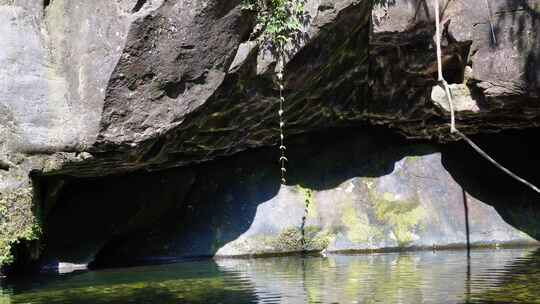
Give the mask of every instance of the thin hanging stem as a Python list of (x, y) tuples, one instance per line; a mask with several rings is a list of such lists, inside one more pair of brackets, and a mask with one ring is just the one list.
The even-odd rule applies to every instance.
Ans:
[(284, 55), (283, 46), (281, 43), (278, 48), (278, 61), (277, 66), (278, 70), (277, 75), (277, 80), (279, 88), (279, 109), (278, 113), (279, 117), (280, 137), (280, 147), (279, 145), (280, 153), (280, 159), (279, 159), (281, 170), (281, 183), (285, 185), (286, 183), (286, 162), (288, 161), (286, 157), (286, 148), (284, 138), (284, 129), (285, 125), (284, 118), (284, 105), (285, 99), (283, 95), (284, 85), (283, 77), (284, 65)]

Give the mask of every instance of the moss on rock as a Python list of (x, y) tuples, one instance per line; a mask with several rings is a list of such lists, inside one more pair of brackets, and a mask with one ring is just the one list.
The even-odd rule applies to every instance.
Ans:
[(275, 238), (270, 240), (270, 245), (278, 251), (283, 252), (310, 251), (321, 251), (328, 247), (332, 235), (327, 231), (315, 226), (309, 226), (304, 229), (304, 236), (303, 238), (301, 229), (297, 227), (291, 227), (284, 230)]
[(25, 188), (19, 188), (10, 192), (0, 194), (0, 268), (12, 263), (14, 259), (12, 252), (12, 247), (20, 241), (30, 241), (39, 239), (41, 232), (40, 226), (33, 210), (33, 192), (30, 186)]
[(301, 187), (303, 186), (298, 186), (298, 191), (302, 194), (304, 201), (305, 206), (306, 216), (310, 218), (315, 218), (319, 215), (318, 214), (316, 203), (314, 197), (314, 192), (312, 189)]

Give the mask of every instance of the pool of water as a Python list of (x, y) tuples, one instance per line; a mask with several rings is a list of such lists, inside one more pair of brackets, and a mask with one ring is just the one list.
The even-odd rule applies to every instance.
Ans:
[(232, 303), (236, 304), (247, 303), (540, 303), (540, 249), (473, 250), (468, 258), (467, 251), (448, 251), (371, 254), (367, 255), (333, 255), (326, 257), (297, 256), (253, 259), (235, 259), (192, 261), (175, 264), (80, 272), (62, 275), (44, 275), (2, 283), (0, 290), (0, 304), (23, 303), (49, 304), (64, 303), (98, 304), (103, 303)]

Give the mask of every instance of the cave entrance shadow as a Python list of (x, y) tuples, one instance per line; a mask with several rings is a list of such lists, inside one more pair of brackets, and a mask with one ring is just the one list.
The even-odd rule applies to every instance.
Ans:
[(298, 185), (315, 190), (326, 190), (334, 188), (349, 179), (356, 177), (379, 177), (392, 173), (396, 162), (407, 156), (420, 156), (436, 152), (434, 147), (420, 141), (411, 141), (385, 128), (375, 128), (371, 127), (364, 129), (355, 129), (323, 132), (310, 136), (299, 137), (291, 142), (288, 156), (291, 161), (289, 165), (288, 180), (292, 185)]
[[(45, 244), (44, 263), (49, 263), (58, 258), (69, 263), (86, 263), (93, 260), (93, 267), (127, 266), (147, 263), (176, 261), (180, 258), (213, 256), (219, 248), (236, 239), (249, 229), (254, 220), (259, 205), (275, 197), (280, 190), (279, 153), (278, 149), (272, 147), (257, 149), (202, 164), (159, 172), (139, 172), (121, 176), (113, 176), (96, 179), (79, 179), (70, 181), (60, 195), (57, 203), (45, 220)], [(366, 128), (328, 130), (313, 134), (293, 137), (288, 142), (289, 173), (288, 184), (315, 190), (331, 189), (354, 177), (378, 177), (392, 173), (396, 162), (407, 156), (417, 156), (435, 152), (433, 147), (409, 141), (385, 128), (370, 127)]]
[[(535, 239), (540, 239), (540, 196), (536, 192), (510, 177), (495, 167), (489, 162), (483, 158), (464, 142), (452, 143), (441, 147), (443, 166), (462, 187), (464, 192), (484, 203), (493, 206), (504, 221)], [(515, 173), (536, 185), (540, 184), (540, 158), (540, 147), (535, 143), (540, 135), (540, 129), (528, 129), (530, 130), (510, 131), (498, 134), (485, 134), (474, 136), (473, 140), (504, 166), (511, 169)]]

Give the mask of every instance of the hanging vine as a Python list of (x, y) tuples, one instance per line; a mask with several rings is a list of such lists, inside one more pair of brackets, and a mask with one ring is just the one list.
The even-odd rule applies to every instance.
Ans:
[(276, 69), (276, 80), (279, 91), (279, 108), (278, 112), (279, 120), (280, 140), (279, 144), (280, 156), (279, 161), (281, 169), (281, 183), (286, 184), (286, 162), (288, 161), (286, 157), (284, 106), (285, 101), (284, 92), (284, 71), (286, 52), (286, 46), (299, 36), (302, 30), (302, 25), (306, 17), (305, 10), (305, 0), (243, 0), (242, 5), (242, 9), (252, 11), (256, 13), (256, 25), (252, 34), (263, 48), (270, 50), (277, 60)]

